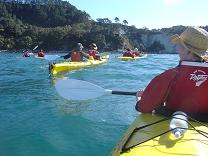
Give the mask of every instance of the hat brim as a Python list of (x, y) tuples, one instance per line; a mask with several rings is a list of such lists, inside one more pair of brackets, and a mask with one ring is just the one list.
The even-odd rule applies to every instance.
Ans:
[(177, 44), (180, 43), (180, 36), (177, 34), (171, 36), (171, 41), (173, 44)]
[(190, 51), (199, 57), (202, 58), (206, 55), (207, 55), (208, 51), (208, 50), (204, 51), (202, 51), (191, 46), (187, 44), (182, 40), (178, 34), (174, 34), (176, 35), (171, 36), (171, 42), (174, 44), (179, 44), (183, 45), (186, 49)]

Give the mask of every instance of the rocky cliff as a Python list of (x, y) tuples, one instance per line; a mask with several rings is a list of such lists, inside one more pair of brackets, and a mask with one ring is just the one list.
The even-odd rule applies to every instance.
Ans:
[(154, 34), (145, 34), (141, 35), (141, 39), (145, 46), (148, 47), (156, 41), (160, 42), (165, 48), (166, 49), (159, 52), (162, 53), (176, 53), (176, 46), (171, 43), (170, 38), (171, 35), (169, 35), (165, 33), (161, 32), (162, 33)]

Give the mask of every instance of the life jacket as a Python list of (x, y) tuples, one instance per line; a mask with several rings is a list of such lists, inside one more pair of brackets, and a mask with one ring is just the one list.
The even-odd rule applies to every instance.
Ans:
[(185, 62), (181, 62), (181, 64), (178, 69), (178, 72), (176, 76), (174, 81), (172, 82), (171, 87), (169, 91), (168, 96), (166, 100), (166, 107), (171, 110), (178, 110), (186, 112), (195, 113), (208, 113), (208, 63), (191, 62), (183, 61)]
[(124, 57), (134, 57), (135, 56), (132, 52), (128, 51), (124, 53), (123, 56)]
[(88, 53), (91, 57), (92, 55), (95, 60), (96, 56), (96, 50), (89, 50)]
[(132, 55), (139, 56), (140, 56), (140, 53), (136, 51), (131, 52), (134, 54)]
[(43, 52), (39, 52), (38, 55), (38, 57), (44, 57), (45, 55)]
[(72, 52), (71, 55), (71, 61), (76, 61), (74, 62), (78, 61), (81, 61), (81, 57), (80, 53), (74, 52)]

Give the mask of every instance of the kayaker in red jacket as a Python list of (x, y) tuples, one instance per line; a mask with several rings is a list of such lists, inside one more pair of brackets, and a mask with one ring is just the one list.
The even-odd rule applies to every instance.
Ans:
[(37, 53), (37, 56), (40, 57), (44, 57), (45, 55), (43, 49), (41, 49), (40, 52)]
[(82, 49), (84, 48), (82, 44), (81, 43), (77, 43), (76, 47), (72, 50), (73, 51), (64, 56), (64, 60), (65, 59), (71, 58), (71, 61), (77, 62), (82, 61), (84, 61), (84, 57), (87, 58), (89, 58), (89, 55), (83, 52)]
[(133, 55), (135, 55), (136, 57), (140, 57), (141, 55), (137, 48), (136, 48), (132, 51)]
[(150, 113), (154, 110), (160, 112), (170, 112), (181, 111), (192, 114), (196, 116), (199, 114), (206, 114), (206, 119), (208, 112), (208, 98), (207, 94), (208, 90), (208, 66), (206, 53), (208, 48), (208, 32), (201, 28), (197, 27), (188, 27), (180, 36), (176, 34), (171, 37), (172, 44), (176, 44), (177, 49), (180, 59), (179, 65), (176, 67), (168, 70), (157, 76), (149, 83), (144, 92), (140, 91), (137, 92), (137, 96), (142, 98), (136, 103), (136, 108), (139, 112), (146, 113)]

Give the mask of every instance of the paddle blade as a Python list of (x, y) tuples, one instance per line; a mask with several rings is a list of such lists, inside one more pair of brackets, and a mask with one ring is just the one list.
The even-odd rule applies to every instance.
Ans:
[(103, 95), (110, 92), (109, 90), (106, 90), (101, 87), (91, 83), (84, 81), (72, 79), (69, 79), (65, 80), (58, 80), (55, 86), (56, 90), (57, 90), (58, 94), (66, 99), (71, 100), (87, 100), (95, 98)]
[(58, 55), (45, 55), (44, 58), (49, 61), (52, 61), (58, 58), (60, 58), (60, 56)]

